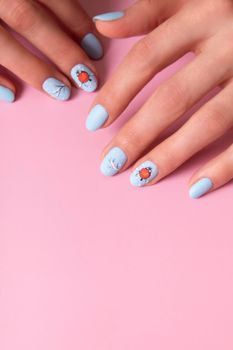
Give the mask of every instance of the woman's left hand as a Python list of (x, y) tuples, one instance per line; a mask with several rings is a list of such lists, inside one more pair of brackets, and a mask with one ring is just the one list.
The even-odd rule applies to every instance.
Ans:
[[(125, 11), (102, 15), (95, 17), (97, 29), (107, 37), (125, 37), (148, 33), (145, 37), (136, 44), (110, 79), (101, 90), (96, 99), (87, 120), (87, 129), (94, 131), (101, 127), (106, 127), (113, 123), (121, 114), (132, 100), (154, 75), (191, 50), (196, 53), (196, 58), (169, 80), (161, 85), (141, 109), (128, 121), (103, 152), (103, 158), (101, 169), (104, 175), (111, 176), (126, 169), (137, 161), (135, 168), (131, 176), (131, 183), (137, 187), (154, 184), (172, 172), (195, 154), (230, 130), (233, 124), (233, 0), (151, 0), (141, 0)], [(233, 145), (194, 174), (190, 182), (190, 197), (198, 198), (208, 192), (214, 190), (230, 181), (233, 177)], [(146, 156), (140, 157), (162, 132), (173, 123), (214, 87), (221, 85), (223, 89), (198, 111), (175, 133), (149, 152)]]

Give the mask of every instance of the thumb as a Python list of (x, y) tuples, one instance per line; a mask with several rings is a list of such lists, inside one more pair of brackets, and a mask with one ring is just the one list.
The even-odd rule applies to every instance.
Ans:
[(146, 34), (156, 27), (165, 20), (163, 11), (164, 5), (164, 0), (153, 1), (149, 0), (140, 0), (124, 11), (112, 12), (103, 14), (95, 16), (93, 19), (96, 25), (98, 31), (103, 35), (110, 38), (120, 38)]

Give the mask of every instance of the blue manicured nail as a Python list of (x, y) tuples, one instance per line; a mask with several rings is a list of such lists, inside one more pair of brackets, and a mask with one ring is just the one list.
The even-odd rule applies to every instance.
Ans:
[(91, 59), (95, 59), (96, 60), (101, 58), (102, 56), (103, 58), (103, 47), (100, 41), (94, 34), (90, 33), (89, 33), (85, 35), (81, 42), (81, 45), (84, 50)]
[(118, 11), (114, 12), (111, 12), (98, 15), (97, 14), (94, 18), (93, 16), (93, 21), (99, 20), (102, 21), (112, 21), (117, 20), (123, 17), (126, 14), (122, 11)]
[(87, 118), (86, 123), (86, 128), (90, 131), (95, 131), (102, 127), (105, 123), (109, 116), (108, 112), (106, 110), (102, 105), (98, 104), (92, 109)]
[(15, 93), (11, 90), (10, 89), (3, 86), (0, 86), (0, 99), (1, 101), (10, 102), (10, 103), (14, 102), (15, 98)]
[(61, 101), (65, 101), (69, 99), (71, 94), (71, 89), (62, 82), (56, 79), (56, 78), (51, 77), (47, 79), (46, 79), (43, 84), (43, 90), (47, 93), (52, 97), (56, 99)]
[(112, 176), (118, 173), (123, 167), (127, 161), (127, 157), (123, 150), (117, 147), (116, 147), (112, 149), (111, 149), (102, 162), (101, 167), (101, 172), (106, 176)]
[(200, 180), (191, 187), (189, 191), (189, 194), (192, 199), (197, 199), (209, 192), (213, 187), (213, 182), (208, 178), (204, 178)]
[(71, 71), (71, 76), (76, 84), (82, 89), (87, 92), (92, 92), (96, 90), (98, 86), (98, 82), (96, 77), (94, 73), (92, 72), (90, 68), (83, 64), (78, 64), (74, 66)]
[(131, 173), (130, 181), (133, 186), (140, 187), (144, 186), (153, 180), (157, 176), (159, 171), (157, 165), (150, 161), (147, 161), (143, 163), (133, 171), (132, 175)]

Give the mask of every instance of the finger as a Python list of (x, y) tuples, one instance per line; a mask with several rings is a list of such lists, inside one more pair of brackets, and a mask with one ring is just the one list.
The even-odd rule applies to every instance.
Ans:
[[(147, 34), (158, 25), (160, 21), (162, 2), (142, 1), (138, 1), (127, 9), (123, 11), (112, 12), (96, 15), (93, 19), (99, 32), (106, 36), (111, 38), (115, 38), (130, 37), (130, 36)], [(134, 23), (135, 25), (131, 25)]]
[[(191, 49), (196, 41), (200, 39), (199, 29), (193, 30), (192, 22), (184, 23), (183, 15), (180, 13), (172, 18), (171, 18), (146, 37), (140, 41), (136, 45), (126, 57), (123, 62), (101, 90), (93, 104), (94, 108), (100, 105), (105, 112), (105, 117), (95, 115), (95, 110), (92, 110), (87, 120), (87, 128), (92, 131), (97, 129), (102, 126), (108, 126), (123, 112), (130, 102), (137, 94), (149, 81), (155, 74), (182, 56)], [(95, 125), (96, 119), (102, 121)], [(182, 30), (185, 26), (187, 30)]]
[(8, 0), (2, 0), (0, 10), (0, 16), (8, 25), (22, 35), (41, 51), (60, 68), (62, 72), (71, 77), (76, 85), (86, 91), (89, 92), (96, 90), (98, 84), (93, 64), (83, 51), (59, 26), (52, 16), (48, 12), (48, 11), (39, 4), (33, 1), (23, 0), (16, 0), (9, 6)]
[[(136, 168), (131, 175), (131, 183), (136, 186), (143, 186), (149, 184), (154, 184), (172, 172), (195, 154), (216, 140), (223, 135), (233, 126), (232, 104), (233, 92), (233, 84), (229, 85), (195, 114), (184, 126), (154, 149), (136, 164)], [(151, 169), (151, 175), (144, 179), (140, 175), (140, 170), (146, 168)]]
[(160, 1), (140, 0), (135, 3), (127, 9), (122, 11), (113, 12), (101, 14), (94, 17), (93, 19), (99, 32), (108, 37), (115, 38), (129, 37), (131, 36), (147, 34), (148, 33), (167, 19), (178, 10), (179, 6), (178, 2), (173, 2), (164, 0)]
[(10, 102), (11, 103), (15, 101), (15, 99), (16, 89), (14, 85), (9, 79), (4, 77), (1, 74), (0, 77), (0, 101)]
[[(38, 89), (45, 92), (54, 98), (63, 101), (69, 99), (71, 91), (68, 79), (59, 72), (35, 56), (23, 47), (16, 39), (12, 37), (10, 33), (0, 26), (0, 44), (3, 49), (0, 52), (0, 64), (16, 74), (16, 75), (29, 84)], [(8, 87), (14, 91), (12, 84), (6, 82)]]
[(50, 9), (59, 19), (66, 27), (79, 41), (81, 46), (91, 59), (99, 59), (103, 57), (103, 47), (100, 40), (96, 34), (95, 26), (94, 26), (93, 22), (76, 0), (59, 0), (59, 2), (56, 0), (38, 0)]
[(190, 187), (189, 194), (191, 198), (195, 199), (199, 198), (204, 195), (211, 191), (215, 190), (223, 186), (233, 179), (233, 144), (229, 148), (217, 157), (209, 162), (193, 176), (190, 183)]
[[(222, 52), (217, 54), (213, 60), (213, 53), (203, 53), (199, 55), (190, 63), (166, 82), (162, 84), (135, 116), (126, 123), (104, 152), (105, 155), (111, 148), (116, 146), (125, 149), (126, 147), (128, 161), (127, 164), (128, 166), (134, 162), (156, 139), (161, 133), (188, 110), (212, 89), (225, 80), (229, 73), (227, 68), (229, 63), (222, 65), (223, 58), (231, 60), (231, 54), (229, 57)], [(218, 70), (215, 69), (218, 65)]]

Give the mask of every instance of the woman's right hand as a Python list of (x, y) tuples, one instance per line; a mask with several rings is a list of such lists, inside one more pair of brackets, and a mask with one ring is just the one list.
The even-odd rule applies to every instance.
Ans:
[[(43, 91), (57, 100), (65, 100), (69, 99), (71, 91), (71, 83), (88, 92), (96, 90), (98, 84), (96, 69), (91, 59), (100, 59), (103, 55), (103, 49), (100, 41), (97, 37), (93, 23), (90, 17), (84, 11), (76, 0), (0, 0), (0, 17), (7, 26), (0, 24), (0, 41), (1, 45), (0, 60), (0, 64), (12, 72), (26, 82), (39, 90)], [(16, 89), (14, 83), (6, 77), (0, 75), (0, 100), (11, 102), (15, 100)], [(28, 50), (11, 34), (11, 28), (25, 38), (45, 55), (53, 64), (46, 63)], [(10, 27), (9, 31), (6, 27)]]

